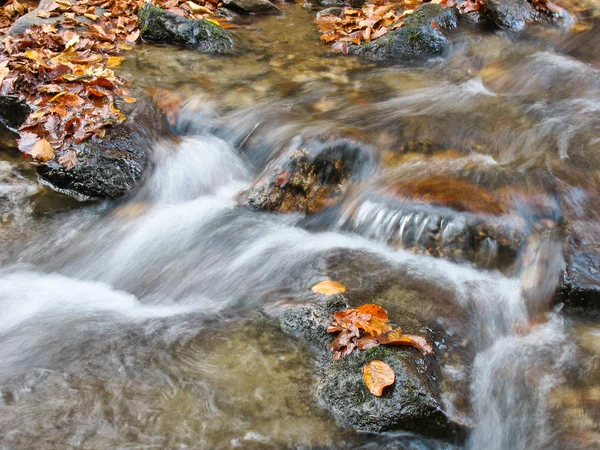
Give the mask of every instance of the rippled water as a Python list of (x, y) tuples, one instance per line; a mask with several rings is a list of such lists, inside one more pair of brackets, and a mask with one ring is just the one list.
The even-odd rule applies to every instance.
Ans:
[[(500, 33), (466, 31), (457, 37), (449, 59), (432, 61), (423, 67), (377, 67), (331, 54), (318, 41), (311, 13), (287, 4), (282, 17), (255, 18), (252, 25), (239, 29), (253, 49), (238, 58), (213, 58), (179, 49), (143, 46), (122, 68), (139, 92), (150, 86), (169, 88), (188, 100), (179, 125), (182, 139), (158, 139), (154, 147), (152, 172), (133, 196), (120, 202), (78, 203), (63, 199), (38, 183), (31, 170), (8, 151), (2, 154), (0, 177), (0, 447), (14, 449), (45, 448), (265, 448), (538, 449), (595, 448), (600, 441), (598, 365), (600, 325), (591, 312), (579, 317), (552, 307), (552, 294), (564, 263), (561, 235), (538, 229), (538, 222), (559, 221), (564, 212), (598, 222), (595, 192), (598, 185), (600, 78), (598, 54), (569, 44), (576, 40), (594, 43), (595, 30), (575, 35), (559, 30), (534, 33), (526, 38)], [(438, 350), (442, 364), (444, 409), (471, 429), (466, 443), (433, 441), (408, 433), (359, 434), (340, 428), (317, 406), (312, 393), (313, 363), (307, 349), (254, 311), (273, 300), (311, 298), (310, 285), (330, 277), (345, 284), (350, 294), (380, 303), (390, 311), (413, 311), (445, 330), (453, 344)], [(369, 143), (377, 161), (369, 177), (347, 190), (338, 208), (309, 220), (299, 215), (271, 215), (235, 206), (236, 197), (296, 134), (341, 133)], [(503, 200), (501, 205), (472, 201), (461, 214), (439, 206), (386, 201), (380, 194), (390, 185), (432, 179), (459, 179)], [(473, 255), (444, 253), (471, 222), (470, 208), (495, 208), (491, 217), (504, 227), (520, 227), (527, 233), (523, 254), (511, 255), (495, 239), (484, 240)], [(434, 224), (442, 229), (441, 259), (426, 255), (424, 237)], [(419, 139), (429, 141), (427, 148), (398, 150), (403, 142)]]

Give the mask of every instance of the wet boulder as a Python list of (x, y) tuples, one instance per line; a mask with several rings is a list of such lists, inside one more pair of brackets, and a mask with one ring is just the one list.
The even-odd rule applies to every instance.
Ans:
[(21, 126), (32, 111), (31, 107), (24, 101), (15, 96), (9, 95), (2, 95), (0, 98), (0, 125), (10, 130), (14, 130)]
[(138, 25), (143, 39), (148, 41), (183, 45), (203, 53), (216, 54), (227, 54), (233, 51), (235, 44), (228, 31), (208, 20), (203, 19), (197, 20), (188, 19), (166, 11), (150, 3), (145, 3), (138, 12)]
[(243, 14), (254, 14), (258, 15), (273, 14), (281, 13), (280, 9), (267, 0), (223, 0), (223, 6), (236, 12)]
[(108, 129), (104, 138), (94, 137), (84, 143), (71, 146), (77, 156), (77, 164), (70, 170), (54, 160), (37, 168), (39, 175), (54, 189), (80, 199), (111, 198), (118, 198), (130, 192), (141, 179), (147, 164), (147, 154), (150, 146), (131, 127), (123, 125)]
[(457, 8), (445, 8), (438, 4), (424, 4), (415, 10), (413, 14), (404, 19), (404, 24), (401, 28), (389, 32), (377, 40), (363, 44), (349, 46), (349, 52), (376, 62), (395, 63), (416, 60), (420, 60), (442, 55), (449, 46), (450, 42), (443, 32), (457, 27), (459, 15)]
[(596, 308), (600, 308), (600, 250), (597, 245), (600, 240), (600, 227), (595, 221), (579, 220), (569, 224), (568, 235), (568, 242), (566, 254), (566, 267), (561, 280), (559, 300), (567, 302), (569, 305)]
[(342, 137), (326, 137), (306, 138), (298, 136), (272, 161), (249, 190), (241, 194), (238, 200), (240, 204), (256, 209), (280, 213), (298, 212), (308, 214), (313, 214), (334, 203), (340, 198), (346, 186), (353, 181), (366, 177), (373, 169), (373, 152), (370, 147), (358, 141)]
[(542, 11), (534, 7), (530, 1), (526, 0), (486, 0), (487, 11), (487, 15), (500, 29), (520, 30), (524, 29), (528, 22), (548, 21), (551, 17), (550, 11)]
[[(284, 331), (308, 343), (317, 361), (315, 394), (320, 405), (332, 414), (338, 424), (363, 432), (379, 432), (387, 430), (410, 430), (429, 436), (450, 436), (455, 429), (442, 409), (439, 391), (439, 369), (434, 355), (425, 357), (415, 349), (398, 347), (379, 347), (365, 351), (355, 351), (350, 356), (334, 362), (328, 347), (333, 336), (325, 331), (334, 313), (349, 307), (345, 299), (338, 296), (326, 302), (288, 303), (284, 302), (267, 306), (265, 310), (267, 315), (279, 320)], [(381, 398), (370, 394), (364, 382), (362, 368), (372, 360), (381, 360), (392, 367), (396, 375), (396, 382), (385, 390)]]

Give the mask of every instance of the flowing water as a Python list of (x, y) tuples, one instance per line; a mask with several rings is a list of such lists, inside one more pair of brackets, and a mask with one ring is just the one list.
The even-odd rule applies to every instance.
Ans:
[[(239, 29), (252, 50), (237, 58), (213, 58), (184, 50), (143, 45), (122, 67), (136, 93), (153, 86), (169, 89), (187, 99), (176, 139), (156, 136), (152, 171), (137, 193), (119, 202), (75, 203), (39, 184), (32, 170), (8, 148), (0, 155), (0, 447), (4, 449), (185, 449), (273, 448), (456, 449), (487, 450), (600, 448), (600, 319), (591, 312), (575, 316), (554, 305), (551, 298), (564, 265), (564, 237), (551, 227), (567, 214), (594, 224), (599, 222), (594, 194), (600, 182), (600, 54), (597, 49), (597, 29), (576, 33), (542, 29), (525, 37), (467, 29), (457, 34), (450, 56), (419, 67), (378, 67), (328, 53), (311, 22), (314, 14), (294, 5), (283, 5), (284, 15), (257, 19)], [(308, 350), (255, 311), (272, 301), (314, 298), (309, 287), (329, 277), (394, 311), (415, 311), (443, 328), (447, 344), (439, 345), (445, 411), (470, 429), (466, 442), (446, 442), (400, 432), (367, 435), (340, 428), (317, 405), (312, 392), (313, 364)], [(376, 159), (371, 176), (345, 193), (341, 207), (308, 220), (299, 214), (273, 215), (236, 206), (236, 197), (295, 135), (346, 134), (368, 143)], [(506, 253), (499, 241), (488, 237), (472, 255), (453, 251), (455, 239), (467, 230), (472, 216), (438, 205), (389, 201), (379, 194), (387, 185), (436, 178), (446, 180), (459, 179), (478, 190), (459, 193), (478, 208), (496, 208), (481, 192), (491, 192), (505, 203), (497, 223), (524, 230), (526, 242), (518, 255)], [(441, 228), (440, 258), (426, 255), (424, 235)], [(426, 140), (425, 150), (397, 150), (410, 140)]]

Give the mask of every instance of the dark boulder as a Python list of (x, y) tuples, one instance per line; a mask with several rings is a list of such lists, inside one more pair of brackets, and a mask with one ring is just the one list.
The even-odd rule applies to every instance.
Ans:
[(559, 295), (559, 300), (564, 301), (570, 306), (600, 308), (600, 250), (598, 246), (600, 239), (600, 226), (594, 221), (581, 220), (570, 223), (568, 231), (568, 245), (566, 253), (566, 268), (562, 277)]
[(15, 96), (8, 95), (0, 96), (0, 124), (6, 128), (11, 130), (15, 130), (22, 125), (32, 111), (28, 104), (24, 101)]
[(258, 15), (269, 14), (275, 14), (280, 13), (280, 9), (267, 0), (223, 0), (223, 6), (241, 14), (254, 14)]
[(540, 11), (534, 7), (532, 3), (527, 0), (486, 0), (487, 12), (487, 16), (499, 27), (503, 29), (520, 30), (524, 29), (527, 23), (531, 22), (548, 20), (550, 17), (549, 13)]
[[(328, 347), (333, 336), (325, 331), (333, 313), (349, 307), (343, 296), (337, 296), (326, 302), (288, 303), (284, 302), (268, 306), (264, 309), (268, 316), (278, 319), (284, 331), (308, 343), (317, 359), (316, 380), (316, 396), (319, 404), (333, 415), (338, 424), (364, 432), (379, 432), (387, 430), (408, 430), (431, 436), (450, 436), (454, 431), (454, 426), (448, 419), (442, 409), (439, 394), (439, 370), (435, 357), (431, 355), (425, 357), (413, 348), (382, 346), (362, 352), (356, 351), (342, 360), (333, 361)], [(385, 390), (382, 397), (376, 397), (369, 393), (363, 379), (362, 368), (372, 360), (382, 360), (393, 368), (396, 375), (396, 383)]]
[(78, 161), (72, 169), (67, 169), (55, 160), (38, 167), (38, 173), (54, 189), (80, 199), (107, 198), (118, 198), (128, 193), (141, 180), (147, 161), (148, 144), (130, 127), (125, 125), (121, 125), (107, 129), (105, 138), (94, 137), (80, 145), (74, 145), (70, 148), (76, 152)]
[(148, 41), (183, 45), (203, 53), (216, 54), (227, 54), (233, 51), (235, 44), (228, 31), (208, 20), (203, 19), (197, 20), (188, 19), (166, 11), (150, 3), (145, 3), (138, 12), (138, 25), (143, 39)]
[(348, 48), (350, 53), (378, 62), (394, 63), (415, 60), (419, 60), (442, 55), (448, 47), (450, 42), (442, 32), (456, 28), (459, 16), (457, 8), (445, 8), (437, 4), (425, 4), (416, 9), (414, 13), (404, 19), (404, 25), (400, 28), (390, 32), (375, 41), (359, 45), (352, 45)]
[(361, 142), (341, 137), (320, 137), (307, 139), (298, 135), (266, 169), (250, 189), (240, 195), (239, 203), (256, 209), (281, 213), (299, 212), (309, 214), (315, 213), (337, 200), (344, 189), (350, 182), (364, 178), (373, 168), (373, 150)]

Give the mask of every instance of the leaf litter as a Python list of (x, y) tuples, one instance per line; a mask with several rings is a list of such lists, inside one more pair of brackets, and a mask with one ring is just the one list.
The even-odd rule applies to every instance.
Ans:
[[(123, 79), (112, 71), (121, 65), (125, 59), (121, 54), (131, 49), (139, 41), (140, 31), (137, 27), (137, 13), (144, 0), (84, 0), (73, 2), (66, 0), (54, 0), (43, 4), (43, 9), (38, 9), (36, 15), (42, 19), (57, 18), (57, 22), (34, 25), (18, 36), (5, 35), (0, 46), (0, 95), (14, 95), (27, 102), (34, 109), (20, 128), (19, 149), (40, 165), (55, 159), (68, 170), (77, 165), (77, 156), (71, 145), (82, 143), (94, 136), (104, 137), (107, 128), (125, 121), (126, 117), (116, 106), (115, 99), (121, 99), (126, 103), (133, 103), (137, 100), (130, 95)], [(174, 14), (193, 19), (206, 18), (223, 27), (230, 28), (225, 19), (215, 17), (219, 0), (182, 1), (178, 0), (158, 0), (153, 3)], [(36, 6), (33, 2), (10, 0), (0, 10), (0, 32), (6, 34), (18, 18), (35, 10)]]

